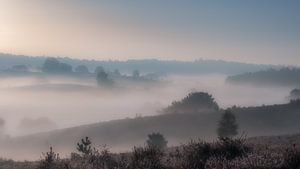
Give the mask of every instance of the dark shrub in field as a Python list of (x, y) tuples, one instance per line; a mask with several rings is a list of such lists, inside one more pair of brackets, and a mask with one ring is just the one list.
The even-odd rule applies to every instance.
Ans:
[(251, 151), (250, 145), (249, 147), (245, 142), (246, 140), (242, 138), (232, 139), (224, 137), (221, 138), (219, 138), (219, 140), (216, 144), (214, 151), (214, 156), (221, 156), (227, 159), (233, 159), (237, 157), (242, 157), (244, 156)]
[(181, 161), (177, 164), (183, 169), (204, 169), (208, 161), (211, 161), (212, 158), (219, 162), (221, 161), (225, 163), (226, 162), (235, 158), (241, 158), (251, 151), (250, 147), (246, 145), (245, 140), (241, 138), (237, 139), (224, 138), (220, 138), (216, 143), (208, 143), (201, 141), (195, 142), (197, 141), (191, 141), (190, 143), (183, 145), (172, 154), (171, 153), (171, 158), (175, 157), (176, 161)]
[[(282, 169), (300, 169), (300, 151), (298, 151), (294, 148), (290, 149), (287, 149), (285, 153), (284, 154), (284, 163)], [(294, 146), (295, 148), (295, 145)]]
[(212, 156), (213, 150), (213, 148), (211, 144), (203, 142), (198, 142), (192, 141), (186, 145), (184, 145), (182, 146), (181, 155), (178, 155), (179, 159), (177, 160), (181, 161), (181, 166), (179, 166), (183, 169), (204, 169), (204, 167), (208, 159)]
[(148, 146), (153, 146), (160, 149), (163, 149), (167, 147), (167, 144), (168, 142), (162, 134), (158, 133), (153, 133), (148, 135), (148, 140), (146, 142)]
[(163, 162), (164, 154), (162, 150), (156, 147), (152, 146), (148, 146), (146, 147), (135, 147), (132, 152), (130, 162), (129, 169), (163, 169), (167, 168), (163, 165)]
[(94, 149), (93, 153), (92, 154), (89, 158), (89, 161), (91, 165), (92, 163), (93, 169), (112, 169), (117, 167), (117, 163), (110, 152), (109, 151), (106, 147), (103, 147), (103, 149), (99, 151), (99, 150)]

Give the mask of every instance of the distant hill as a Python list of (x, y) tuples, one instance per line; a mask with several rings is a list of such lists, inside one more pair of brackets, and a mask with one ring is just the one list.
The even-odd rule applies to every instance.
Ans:
[[(181, 74), (188, 74), (211, 73), (234, 74), (257, 71), (272, 68), (277, 68), (281, 66), (268, 65), (250, 64), (235, 62), (230, 62), (219, 60), (205, 60), (187, 61), (165, 60), (148, 59), (138, 60), (129, 60), (125, 61), (107, 60), (103, 61), (97, 60), (87, 60), (73, 59), (65, 57), (56, 57), (59, 61), (70, 65), (74, 67), (81, 65), (85, 65), (91, 73), (95, 70), (97, 66), (102, 66), (106, 70), (110, 71), (119, 70), (120, 72), (131, 73), (135, 70), (138, 70), (142, 73), (152, 73)], [(19, 55), (6, 54), (0, 53), (0, 70), (7, 69), (13, 67), (20, 69), (24, 65), (31, 67), (41, 67), (47, 57), (43, 56), (36, 57)]]
[(227, 77), (227, 82), (239, 84), (263, 85), (270, 85), (291, 86), (300, 86), (300, 68), (283, 68), (279, 69), (271, 69), (250, 73), (252, 72), (240, 74), (232, 76)]
[[(159, 132), (165, 135), (170, 145), (177, 145), (180, 143), (185, 142), (192, 138), (199, 138), (207, 140), (212, 140), (216, 138), (216, 131), (217, 123), (221, 116), (223, 110), (219, 110), (214, 112), (180, 113), (174, 113), (145, 117), (139, 117), (131, 119), (125, 119), (103, 122), (47, 132), (25, 136), (12, 138), (4, 140), (0, 145), (1, 152), (5, 152), (5, 154), (0, 154), (0, 156), (12, 157), (13, 156), (18, 158), (26, 157), (35, 159), (39, 157), (40, 153), (47, 150), (49, 146), (53, 146), (62, 152), (66, 152), (74, 151), (76, 143), (81, 138), (87, 136), (91, 137), (93, 141), (96, 145), (102, 145), (106, 144), (110, 147), (111, 146), (113, 151), (121, 151), (127, 150), (135, 145), (143, 145), (148, 134), (154, 132)], [(300, 133), (300, 125), (299, 121), (300, 117), (300, 100), (286, 104), (252, 107), (232, 107), (232, 111), (236, 116), (240, 133), (246, 132), (247, 136), (273, 135), (295, 133)]]

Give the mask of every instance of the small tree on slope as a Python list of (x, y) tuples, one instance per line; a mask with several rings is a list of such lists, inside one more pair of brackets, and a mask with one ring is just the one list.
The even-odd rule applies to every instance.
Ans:
[(167, 147), (167, 143), (168, 143), (164, 136), (162, 134), (158, 133), (153, 133), (148, 135), (148, 140), (146, 141), (148, 146), (151, 147), (155, 147), (161, 149), (163, 149)]
[(238, 125), (236, 121), (235, 115), (228, 109), (227, 109), (220, 120), (218, 124), (218, 126), (217, 133), (219, 137), (224, 138), (224, 137), (231, 138), (237, 135), (238, 133)]

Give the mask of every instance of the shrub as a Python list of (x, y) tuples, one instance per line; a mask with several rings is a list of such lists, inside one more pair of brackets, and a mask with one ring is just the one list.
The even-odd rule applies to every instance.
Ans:
[(183, 145), (182, 147), (181, 154), (180, 154), (176, 157), (180, 159), (176, 159), (180, 161), (181, 161), (180, 168), (185, 169), (204, 169), (205, 165), (207, 161), (211, 156), (213, 151), (213, 148), (211, 144), (200, 141), (198, 142), (192, 141), (186, 145)]
[(129, 169), (163, 169), (167, 168), (163, 165), (163, 161), (162, 161), (164, 154), (162, 150), (152, 146), (149, 146), (145, 147), (134, 147), (133, 152), (132, 151), (130, 162)]
[(251, 149), (249, 145), (248, 147), (245, 142), (246, 140), (242, 138), (230, 139), (231, 138), (221, 137), (217, 143), (214, 151), (214, 155), (217, 156), (221, 156), (227, 159), (233, 159), (237, 157), (243, 157), (248, 153), (252, 150)]
[(284, 154), (284, 158), (283, 156), (284, 160), (283, 169), (299, 169), (300, 167), (300, 152), (296, 150), (295, 145), (292, 146), (294, 147), (290, 149), (286, 149), (286, 152)]
[[(180, 168), (185, 169), (204, 169), (208, 162), (212, 159), (219, 162), (219, 164), (221, 160), (225, 166), (225, 161), (229, 161), (236, 158), (240, 158), (245, 157), (247, 153), (251, 152), (251, 147), (247, 146), (244, 139), (240, 138), (236, 139), (225, 138), (221, 138), (215, 143), (209, 143), (201, 141), (195, 142), (197, 141), (192, 141), (186, 145), (182, 145), (180, 149), (177, 151), (176, 160), (179, 161)], [(214, 163), (214, 165), (218, 163)]]
[(153, 133), (148, 135), (148, 140), (146, 141), (148, 146), (153, 146), (160, 149), (163, 149), (167, 147), (167, 143), (168, 143), (163, 135), (159, 133)]

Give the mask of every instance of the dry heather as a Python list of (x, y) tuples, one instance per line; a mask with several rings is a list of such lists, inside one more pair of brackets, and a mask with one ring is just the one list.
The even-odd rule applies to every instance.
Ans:
[(48, 153), (43, 153), (42, 160), (35, 162), (15, 162), (11, 160), (0, 160), (0, 169), (299, 169), (300, 165), (300, 149), (296, 144), (276, 146), (261, 143), (257, 144), (242, 138), (233, 139), (225, 138), (220, 138), (218, 141), (211, 143), (200, 141), (190, 141), (190, 142), (177, 147), (162, 149), (154, 146), (138, 147), (134, 147), (131, 152), (118, 154), (110, 153), (108, 149), (105, 147), (98, 149), (90, 146), (90, 144), (84, 144), (78, 149), (78, 153), (72, 153), (68, 159), (61, 159), (57, 153), (53, 152), (52, 147)]

